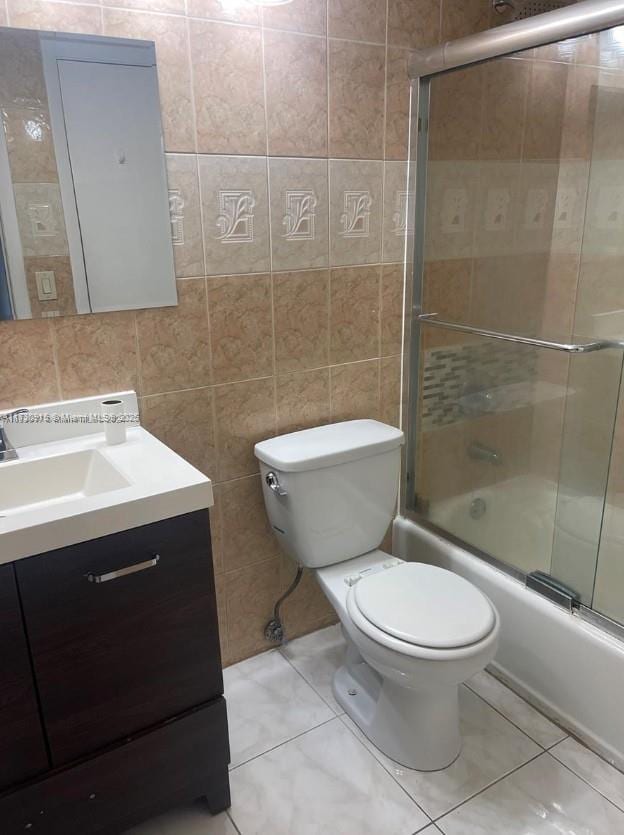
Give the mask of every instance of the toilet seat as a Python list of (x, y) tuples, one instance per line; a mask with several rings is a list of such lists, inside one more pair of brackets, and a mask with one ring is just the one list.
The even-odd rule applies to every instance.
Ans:
[(371, 639), (382, 645), (404, 654), (425, 658), (458, 658), (475, 653), (476, 647), (489, 637), (497, 625), (497, 615), (486, 596), (472, 584), (457, 574), (428, 564), (407, 562), (363, 577), (349, 591), (347, 597), (347, 610), (355, 625)]

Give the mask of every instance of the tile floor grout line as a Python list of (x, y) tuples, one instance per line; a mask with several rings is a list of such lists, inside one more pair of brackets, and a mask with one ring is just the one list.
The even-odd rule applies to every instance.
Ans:
[[(525, 730), (500, 709), (477, 691), (473, 689), (467, 681), (463, 684), (476, 696), (484, 702), (503, 718), (511, 724), (544, 751), (548, 751), (550, 746), (544, 746), (534, 738)], [(535, 708), (532, 708), (542, 717), (558, 728), (560, 727), (554, 723)], [(566, 732), (560, 729), (566, 736), (555, 742), (553, 746), (558, 744), (564, 740), (568, 736)], [(522, 701), (530, 707), (534, 707), (523, 699)], [(510, 689), (511, 693), (515, 692)]]
[[(316, 725), (252, 757), (247, 760), (232, 767), (229, 771), (230, 774), (242, 766), (247, 764), (261, 757), (270, 752), (274, 751), (290, 742), (303, 736), (337, 719), (342, 725), (362, 747), (367, 754), (391, 777), (394, 782), (414, 805), (427, 818), (427, 822), (412, 834), (415, 835), (432, 824), (433, 820), (418, 803), (396, 779), (394, 776), (385, 766), (366, 746), (348, 726), (341, 718), (347, 714), (344, 712), (339, 715), (335, 714), (327, 720)], [(291, 663), (289, 659), (284, 658), (297, 673), (314, 691), (329, 709), (334, 710), (305, 678), (301, 672)], [(238, 834), (241, 835), (240, 830), (236, 826)], [(278, 647), (276, 651), (281, 653)]]
[(416, 800), (398, 780), (394, 774), (387, 768), (385, 764), (374, 755), (358, 737), (356, 733), (342, 720), (342, 716), (347, 716), (346, 712), (339, 717), (342, 724), (373, 758), (386, 772), (392, 779), (395, 783), (411, 801), (425, 816), (429, 821), (416, 832), (420, 832), (425, 828), (434, 822), (433, 818), (428, 814)]
[(564, 742), (569, 739), (572, 739), (580, 743), (592, 753), (596, 753), (591, 749), (587, 746), (582, 743), (569, 733), (566, 733), (566, 735), (563, 739), (559, 740), (546, 748), (545, 750), (548, 752), (551, 752), (553, 748), (557, 747), (560, 744)]
[[(488, 791), (496, 785), (537, 760), (545, 754), (550, 754), (549, 762), (559, 764), (585, 784), (589, 790), (600, 796), (620, 812), (624, 812), (624, 804), (620, 806), (603, 792), (571, 767), (557, 758), (552, 751), (566, 740), (573, 737), (553, 722), (553, 726), (559, 728), (565, 736), (546, 747), (537, 741), (498, 708), (466, 683), (467, 689), (531, 741), (540, 749), (535, 755), (493, 780), (470, 796), (435, 817), (427, 813), (413, 796), (401, 784), (392, 772), (358, 736), (343, 718), (347, 713), (336, 714), (335, 709), (306, 677), (302, 671), (282, 651), (282, 647), (276, 647), (273, 651), (278, 651), (280, 655), (332, 713), (331, 717), (297, 734), (238, 764), (231, 769), (231, 774), (241, 767), (301, 737), (338, 719), (341, 723), (393, 780), (416, 808), (420, 810), (428, 821), (412, 834), (417, 835), (431, 826), (444, 835), (444, 831), (439, 826), (441, 820)], [(228, 809), (227, 813), (238, 835), (242, 834)], [(540, 716), (544, 716), (540, 711), (518, 696), (524, 702)], [(584, 744), (579, 742), (589, 752), (599, 756)], [(599, 757), (607, 765), (611, 764)], [(547, 721), (552, 722), (548, 717), (544, 717)]]
[(537, 754), (525, 762), (497, 778), (474, 794), (467, 798), (433, 819), (433, 823), (437, 824), (441, 820), (445, 817), (473, 800), (500, 782), (506, 779), (515, 773), (548, 753), (541, 749)]
[(265, 755), (276, 750), (281, 747), (303, 736), (308, 733), (317, 729), (339, 718), (335, 714), (332, 717), (292, 736), (258, 754), (255, 755), (229, 768), (229, 775), (241, 767), (248, 764)]
[(427, 829), (432, 826), (436, 828), (437, 829), (436, 825), (430, 820), (428, 823), (424, 824), (424, 826), (415, 831), (412, 835), (418, 835), (423, 832)]
[[(387, 772), (411, 799), (418, 807), (422, 809), (423, 813), (429, 817), (431, 822), (434, 823), (446, 815), (457, 809), (461, 806), (470, 801), (494, 785), (512, 774), (516, 771), (538, 758), (544, 754), (548, 753), (545, 749), (541, 748), (538, 743), (534, 743), (541, 749), (537, 754), (518, 766), (514, 768), (497, 778), (474, 794), (447, 810), (437, 817), (433, 817), (423, 809), (407, 790), (401, 784), (392, 772), (386, 766), (382, 761), (377, 760)], [(350, 727), (343, 722), (343, 723), (353, 735), (357, 737)], [(529, 736), (530, 741), (535, 742)], [(343, 716), (348, 715), (344, 712)], [(525, 732), (520, 731), (526, 736)], [(489, 703), (485, 702), (490, 706)]]
[(232, 816), (231, 811), (231, 804), (230, 807), (229, 807), (225, 810), (227, 818), (229, 819), (237, 834), (238, 835), (242, 835), (242, 833)]
[[(612, 800), (595, 786), (565, 763), (553, 755), (550, 750), (545, 752), (557, 763), (561, 765), (583, 782), (591, 789), (601, 796), (617, 809), (621, 812), (624, 812), (624, 805), (620, 806)], [(592, 749), (587, 749), (591, 753), (595, 753), (590, 750)]]
[[(566, 736), (552, 744), (555, 745), (563, 741), (563, 739), (572, 735), (556, 718), (550, 716), (539, 707), (533, 704), (512, 687), (505, 682), (503, 678), (499, 678), (485, 668), (484, 672), (488, 675), (504, 688), (514, 695), (553, 725), (561, 731)], [(553, 746), (548, 746), (544, 748), (546, 750)]]
[(335, 709), (323, 696), (316, 688), (291, 661), (290, 659), (281, 652), (281, 648), (277, 648), (284, 660), (288, 662), (292, 668), (306, 683), (324, 703), (335, 715), (337, 717), (344, 715), (344, 711), (338, 715), (335, 710)]

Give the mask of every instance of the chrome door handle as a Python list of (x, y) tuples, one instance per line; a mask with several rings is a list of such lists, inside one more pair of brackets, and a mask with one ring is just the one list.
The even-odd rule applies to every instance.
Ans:
[(279, 480), (276, 473), (270, 470), (265, 477), (265, 481), (270, 490), (277, 495), (282, 497), (287, 495), (287, 491), (280, 485)]
[(158, 563), (160, 559), (160, 555), (156, 554), (153, 558), (115, 571), (99, 575), (90, 572), (85, 575), (88, 581), (94, 583), (99, 584), (113, 580), (155, 567)]

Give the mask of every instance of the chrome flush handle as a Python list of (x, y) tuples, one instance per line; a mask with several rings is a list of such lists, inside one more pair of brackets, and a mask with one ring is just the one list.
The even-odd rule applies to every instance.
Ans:
[(282, 497), (287, 495), (287, 491), (280, 485), (279, 480), (276, 473), (271, 471), (266, 474), (265, 481), (270, 490), (278, 496)]

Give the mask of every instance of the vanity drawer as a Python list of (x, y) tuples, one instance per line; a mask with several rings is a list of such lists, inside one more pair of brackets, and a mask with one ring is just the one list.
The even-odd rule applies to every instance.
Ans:
[(177, 805), (205, 796), (213, 814), (229, 806), (228, 764), (229, 755), (225, 701), (220, 698), (210, 704), (153, 731), (102, 753), (98, 757), (62, 770), (0, 798), (0, 818), (3, 835), (22, 835), (26, 832), (36, 835), (118, 835), (130, 827)]
[(20, 608), (13, 565), (0, 566), (0, 790), (47, 769), (48, 761), (42, 728), (36, 700), (36, 696)]
[(16, 568), (41, 704), (53, 765), (61, 765), (185, 711), (223, 693), (215, 596), (207, 511), (200, 511), (19, 561)]

